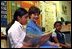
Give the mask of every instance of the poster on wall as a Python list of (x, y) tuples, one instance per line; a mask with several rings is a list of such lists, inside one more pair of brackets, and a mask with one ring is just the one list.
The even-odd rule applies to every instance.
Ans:
[(57, 12), (56, 14), (57, 10), (56, 12), (57, 9), (56, 4), (51, 3), (53, 4), (49, 3), (51, 2), (46, 3), (48, 2), (44, 2), (40, 1), (39, 3), (39, 7), (42, 12), (41, 11), (42, 17), (42, 27), (45, 27), (45, 32), (50, 31), (54, 28), (53, 27), (54, 22), (58, 19), (56, 18), (57, 16)]
[(64, 5), (62, 5), (62, 8), (63, 14), (67, 15), (67, 7)]

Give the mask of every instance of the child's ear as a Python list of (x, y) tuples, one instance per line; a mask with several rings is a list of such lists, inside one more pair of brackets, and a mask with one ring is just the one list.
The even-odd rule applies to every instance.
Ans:
[(18, 16), (17, 19), (18, 20), (22, 19)]
[(33, 17), (34, 15), (35, 14), (30, 15)]
[(31, 14), (31, 18), (34, 18), (34, 14)]

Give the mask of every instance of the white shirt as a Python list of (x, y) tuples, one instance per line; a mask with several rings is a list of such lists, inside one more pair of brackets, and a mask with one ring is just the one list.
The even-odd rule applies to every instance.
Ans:
[[(55, 31), (52, 32), (52, 37), (57, 37), (57, 33), (56, 35)], [(65, 34), (63, 32), (62, 34), (64, 35), (64, 39), (65, 38)], [(60, 32), (59, 34), (61, 34)]]
[(52, 37), (57, 37), (56, 33), (54, 31), (52, 34)]
[(11, 44), (11, 47), (14, 48), (21, 48), (23, 46), (23, 42), (26, 35), (26, 30), (25, 32), (21, 24), (17, 21), (14, 22), (14, 23), (8, 31), (8, 36), (10, 40)]

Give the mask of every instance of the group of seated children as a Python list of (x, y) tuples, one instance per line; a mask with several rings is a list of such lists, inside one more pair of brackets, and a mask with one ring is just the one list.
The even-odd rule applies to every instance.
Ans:
[[(44, 33), (41, 28), (37, 23), (38, 18), (39, 20), (40, 11), (41, 13), (40, 9), (34, 6), (32, 6), (32, 8), (31, 6), (27, 12), (24, 8), (18, 8), (20, 9), (16, 10), (14, 14), (12, 23), (10, 24), (7, 30), (8, 34), (8, 38), (9, 38), (11, 44), (11, 48), (34, 48), (32, 47), (40, 48), (59, 48), (60, 47), (65, 48), (69, 48), (68, 44), (67, 46), (65, 42), (63, 33), (60, 32), (62, 31), (60, 31), (62, 27), (62, 23), (59, 21), (55, 22), (54, 27), (55, 27), (55, 31), (54, 32), (49, 34), (43, 35)], [(33, 38), (33, 40), (31, 36), (33, 35), (27, 36), (27, 34), (32, 34), (37, 36), (37, 38)], [(23, 25), (26, 25), (27, 24), (26, 29), (23, 28)], [(27, 19), (29, 16), (29, 22), (27, 23)], [(38, 37), (39, 35), (39, 39)]]

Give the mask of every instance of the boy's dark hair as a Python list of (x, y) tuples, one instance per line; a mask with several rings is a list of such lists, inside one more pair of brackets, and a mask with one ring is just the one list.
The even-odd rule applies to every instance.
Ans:
[(55, 29), (55, 25), (58, 23), (60, 23), (62, 26), (62, 22), (61, 21), (57, 21), (54, 23), (54, 27)]
[(38, 7), (32, 6), (29, 8), (28, 15), (29, 13), (29, 17), (30, 19), (30, 15), (33, 14), (37, 13), (39, 15), (41, 11), (40, 10)]

